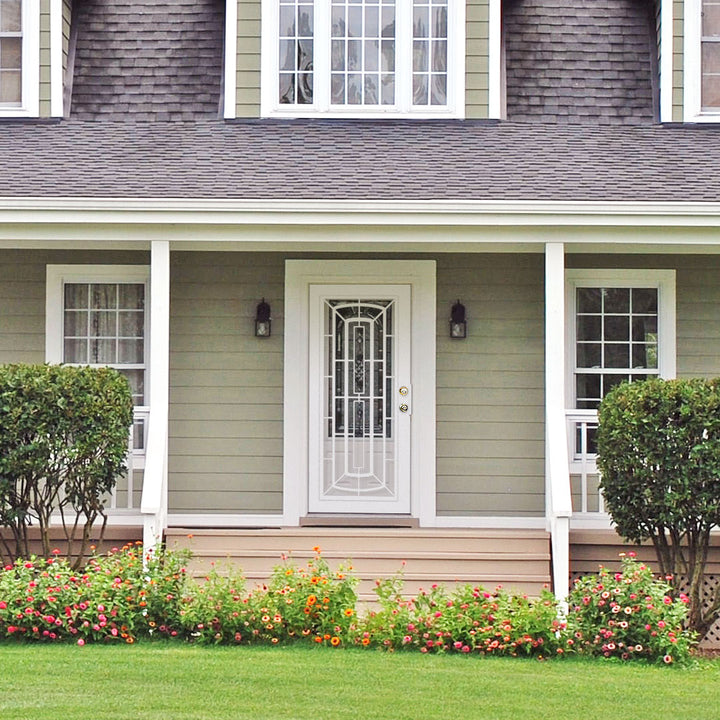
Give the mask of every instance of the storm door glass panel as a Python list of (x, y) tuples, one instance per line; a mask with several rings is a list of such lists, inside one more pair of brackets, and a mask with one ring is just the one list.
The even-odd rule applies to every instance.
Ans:
[(279, 0), (279, 103), (284, 104), (312, 104), (314, 80), (313, 76), (314, 62), (314, 9), (312, 0)]
[(395, 99), (396, 16), (395, 0), (331, 0), (331, 76), (330, 85), (331, 105), (394, 105)]
[(144, 405), (145, 395), (145, 285), (141, 283), (65, 283), (64, 290), (63, 330), (63, 362), (73, 364), (110, 366), (116, 368), (129, 379), (134, 405)]
[(0, 106), (4, 105), (15, 106), (21, 104), (22, 96), (22, 0), (0, 0)]
[(340, 497), (393, 498), (397, 496), (395, 427), (391, 401), (394, 366), (393, 352), (395, 300), (341, 300), (325, 299), (324, 304), (324, 365), (323, 374), (324, 416), (323, 420), (324, 434), (323, 475), (321, 495), (326, 498)]

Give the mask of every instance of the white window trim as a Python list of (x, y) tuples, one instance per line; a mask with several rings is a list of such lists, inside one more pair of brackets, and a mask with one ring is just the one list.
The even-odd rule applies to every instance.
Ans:
[(676, 375), (676, 271), (672, 270), (599, 269), (594, 270), (566, 270), (566, 395), (569, 408), (575, 408), (575, 363), (574, 359), (576, 335), (576, 289), (580, 287), (654, 287), (658, 289), (658, 376), (665, 379), (673, 379)]
[(7, 117), (37, 117), (39, 113), (39, 74), (40, 56), (39, 33), (40, 25), (39, 0), (23, 0), (22, 7), (22, 31), (23, 35), (22, 48), (22, 101), (20, 106), (0, 104), (0, 118)]
[[(145, 331), (144, 346), (145, 368), (145, 405), (135, 407), (136, 420), (143, 417), (145, 421), (144, 429), (145, 435), (143, 448), (147, 447), (147, 419), (151, 380), (150, 375), (150, 318), (149, 305), (150, 267), (141, 265), (46, 265), (46, 324), (45, 335), (46, 341), (45, 362), (58, 364), (63, 362), (64, 295), (64, 283), (144, 283), (146, 288), (145, 293)], [(137, 468), (142, 467), (145, 449), (134, 451)]]
[(684, 0), (683, 12), (684, 24), (683, 81), (683, 99), (684, 113), (683, 118), (685, 122), (705, 122), (716, 123), (720, 122), (720, 108), (710, 111), (703, 111), (701, 105), (701, 89), (702, 79), (701, 74), (702, 0)]
[[(449, 117), (463, 119), (465, 110), (465, 3), (461, 0), (449, 0), (448, 11), (448, 62), (447, 85), (448, 103), (444, 106), (401, 107), (397, 104), (393, 106), (330, 106), (328, 97), (323, 100), (321, 87), (315, 78), (315, 101), (313, 105), (283, 105), (278, 102), (278, 0), (262, 0), (261, 43), (261, 117), (311, 118), (315, 117), (336, 118), (408, 118), (425, 119)], [(327, 59), (326, 69), (329, 75), (330, 37), (319, 37), (318, 29), (324, 27), (329, 28), (329, 11), (315, 1), (315, 58), (322, 53)], [(396, 76), (410, 77), (412, 71), (402, 57), (410, 57), (407, 46), (408, 38), (397, 37)], [(406, 0), (399, 0), (397, 7), (399, 12), (410, 12), (412, 5)], [(326, 3), (329, 8), (329, 0), (321, 0)]]

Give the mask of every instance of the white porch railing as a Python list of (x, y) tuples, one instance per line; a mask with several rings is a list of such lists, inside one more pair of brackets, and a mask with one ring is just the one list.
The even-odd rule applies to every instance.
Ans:
[(596, 462), (595, 434), (598, 426), (597, 410), (566, 410), (567, 436), (567, 445), (569, 462), (570, 484), (575, 514), (598, 516), (605, 515), (604, 499), (599, 489), (600, 474)]
[(121, 482), (113, 488), (108, 505), (109, 510), (115, 512), (122, 510), (132, 510), (139, 511), (139, 503), (135, 503), (135, 492), (142, 490), (140, 483), (140, 471), (144, 471), (150, 410), (149, 406), (135, 406), (133, 416), (133, 424), (130, 429), (128, 445), (127, 470), (125, 483)]

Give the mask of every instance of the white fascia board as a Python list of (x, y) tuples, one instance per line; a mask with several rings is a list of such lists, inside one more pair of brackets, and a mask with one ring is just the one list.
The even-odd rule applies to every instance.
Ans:
[(225, 119), (234, 119), (236, 115), (237, 85), (237, 45), (238, 23), (238, 0), (226, 0), (225, 33), (224, 58), (224, 98), (223, 102)]
[(661, 4), (660, 29), (660, 122), (672, 122), (673, 98), (673, 67), (674, 45), (673, 10), (674, 2), (667, 0)]
[(625, 227), (629, 226), (672, 227), (720, 227), (720, 202), (636, 202), (445, 200), (325, 200), (303, 199), (234, 200), (194, 199), (74, 198), (0, 197), (0, 223), (57, 224), (137, 225), (176, 224), (199, 225), (305, 224), (336, 225), (396, 225), (577, 226)]
[(63, 15), (62, 0), (51, 0), (50, 13), (50, 38), (51, 70), (51, 117), (63, 117), (64, 112), (63, 101), (63, 36), (62, 29)]
[(502, 82), (502, 17), (501, 0), (489, 0), (489, 34), (488, 57), (488, 118), (493, 119), (502, 119), (502, 97), (503, 93)]

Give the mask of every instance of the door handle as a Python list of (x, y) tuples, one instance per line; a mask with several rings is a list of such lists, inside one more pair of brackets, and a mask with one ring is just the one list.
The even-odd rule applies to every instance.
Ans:
[(407, 413), (409, 409), (409, 406), (406, 404), (404, 403), (399, 406), (399, 410), (403, 413)]

